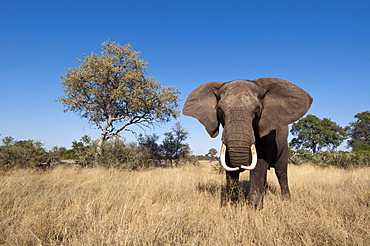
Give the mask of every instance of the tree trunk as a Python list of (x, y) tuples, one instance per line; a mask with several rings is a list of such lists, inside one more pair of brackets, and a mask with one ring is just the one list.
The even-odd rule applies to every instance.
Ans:
[(107, 140), (108, 128), (111, 126), (112, 122), (112, 118), (110, 115), (109, 118), (105, 125), (101, 129), (102, 131), (100, 135), (99, 140), (97, 144), (96, 152), (96, 156), (95, 159), (97, 160), (99, 156), (101, 156), (103, 153), (103, 143)]
[(99, 139), (98, 143), (97, 144), (96, 152), (97, 156), (95, 157), (101, 156), (103, 151), (102, 148), (103, 144), (105, 140), (105, 135), (107, 134), (101, 133)]
[(312, 146), (312, 153), (315, 154), (317, 152), (316, 149), (317, 144), (315, 142)]

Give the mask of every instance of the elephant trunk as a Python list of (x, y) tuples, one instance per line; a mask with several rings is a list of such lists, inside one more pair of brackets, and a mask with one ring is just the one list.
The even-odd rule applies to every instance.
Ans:
[(227, 162), (231, 168), (233, 168), (236, 170), (242, 169), (249, 170), (253, 170), (257, 162), (257, 156), (254, 143), (255, 141), (254, 131), (252, 126), (249, 122), (253, 121), (246, 116), (250, 114), (240, 110), (233, 109), (233, 114), (229, 114), (229, 117), (225, 121), (225, 122), (222, 140), (225, 145), (225, 163), (225, 167)]
[[(240, 167), (229, 167), (226, 163), (226, 150), (227, 152), (226, 145), (224, 144), (222, 144), (220, 157), (222, 166), (223, 166), (226, 171), (237, 171), (241, 169), (239, 168), (246, 170), (252, 170), (256, 167), (257, 161), (257, 154), (255, 146), (255, 144), (252, 144), (250, 148), (251, 156), (251, 161), (249, 166), (244, 165), (240, 165)], [(238, 160), (242, 159), (243, 158), (238, 158)], [(248, 163), (250, 162), (245, 162)]]
[(227, 145), (227, 149), (229, 158), (231, 165), (235, 166), (248, 165), (251, 161), (250, 146), (247, 142), (234, 140), (235, 141), (228, 141)]

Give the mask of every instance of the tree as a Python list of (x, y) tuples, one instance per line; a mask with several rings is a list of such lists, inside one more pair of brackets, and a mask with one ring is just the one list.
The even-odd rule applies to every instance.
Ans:
[(320, 119), (313, 115), (307, 115), (306, 117), (293, 124), (290, 132), (295, 136), (290, 143), (290, 146), (296, 149), (303, 148), (310, 149), (312, 153), (315, 153), (323, 148), (334, 149), (338, 147), (346, 138), (346, 134), (345, 130), (334, 122), (327, 118)]
[(138, 140), (139, 146), (146, 147), (144, 148), (148, 149), (153, 157), (158, 158), (160, 154), (160, 147), (158, 143), (157, 142), (159, 138), (160, 137), (156, 134), (150, 135), (146, 135), (140, 134), (138, 138)]
[(97, 146), (98, 155), (102, 153), (103, 142), (112, 138), (125, 130), (130, 131), (129, 127), (135, 125), (148, 127), (160, 123), (167, 122), (179, 115), (178, 106), (178, 96), (179, 92), (176, 88), (168, 86), (163, 86), (151, 77), (145, 77), (148, 63), (139, 58), (140, 52), (132, 50), (130, 44), (122, 46), (114, 42), (107, 41), (102, 44), (102, 51), (100, 56), (93, 53), (89, 56), (85, 55), (83, 59), (76, 59), (82, 64), (75, 68), (66, 69), (67, 71), (66, 75), (61, 77), (64, 90), (64, 95), (56, 100), (62, 103), (66, 111), (72, 111), (80, 114), (82, 118), (86, 118), (91, 125), (95, 125), (101, 132)]
[(346, 130), (349, 136), (350, 136), (350, 140), (348, 140), (348, 146), (353, 148), (352, 149), (355, 151), (366, 151), (370, 152), (370, 112), (368, 111), (364, 111), (353, 116), (358, 119), (354, 122), (351, 122), (349, 127), (346, 128)]
[(209, 149), (208, 153), (205, 155), (207, 156), (211, 159), (209, 160), (214, 160), (215, 157), (218, 152), (215, 148), (210, 148), (212, 149)]
[(164, 154), (166, 158), (173, 159), (177, 159), (181, 157), (185, 157), (190, 154), (190, 149), (189, 145), (185, 142), (189, 134), (186, 130), (186, 129), (182, 127), (180, 123), (176, 123), (172, 128), (172, 130), (173, 131), (164, 133), (165, 137), (161, 145), (161, 149)]

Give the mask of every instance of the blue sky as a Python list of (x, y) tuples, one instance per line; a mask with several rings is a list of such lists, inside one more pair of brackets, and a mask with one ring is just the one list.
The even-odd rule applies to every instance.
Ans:
[[(177, 87), (181, 92), (181, 109), (188, 94), (198, 86), (209, 81), (230, 81), (236, 79), (255, 79), (261, 77), (278, 77), (295, 83), (310, 93), (314, 102), (309, 112), (321, 118), (328, 117), (343, 127), (353, 120), (354, 114), (370, 109), (370, 1), (333, 1), (292, 1), (221, 1), (217, 0), (161, 1), (125, 0), (85, 1), (22, 1), (0, 1), (0, 87), (0, 138), (11, 136), (18, 140), (27, 139), (41, 140), (48, 149), (54, 146), (70, 147), (73, 140), (77, 140), (87, 134), (97, 139), (99, 131), (88, 125), (86, 120), (73, 113), (64, 113), (62, 105), (54, 100), (63, 95), (59, 77), (65, 74), (64, 68), (78, 67), (77, 58), (82, 58), (83, 54), (100, 53), (101, 43), (109, 39), (123, 45), (130, 42), (134, 49), (142, 52), (141, 58), (149, 63), (148, 74), (163, 84)], [(211, 147), (220, 148), (220, 138), (211, 139), (197, 120), (182, 115), (178, 120), (190, 133), (189, 144), (195, 154), (206, 154)], [(164, 133), (172, 126), (173, 122), (145, 133)], [(122, 135), (129, 140), (134, 139), (129, 132)]]

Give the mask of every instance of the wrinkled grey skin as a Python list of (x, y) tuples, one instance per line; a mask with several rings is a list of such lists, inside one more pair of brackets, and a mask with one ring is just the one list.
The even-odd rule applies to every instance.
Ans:
[[(194, 90), (186, 100), (183, 110), (184, 115), (195, 117), (204, 125), (209, 135), (213, 138), (218, 135), (220, 123), (223, 127), (222, 142), (227, 146), (226, 162), (229, 167), (237, 167), (241, 165), (251, 165), (251, 155), (250, 146), (255, 142), (258, 158), (256, 169), (250, 171), (250, 191), (247, 198), (256, 207), (262, 205), (262, 199), (266, 183), (267, 168), (274, 167), (281, 189), (283, 197), (290, 198), (287, 173), (288, 155), (288, 124), (292, 123), (302, 117), (308, 110), (313, 100), (309, 94), (297, 86), (285, 80), (274, 78), (261, 78), (253, 81), (239, 80), (226, 83), (222, 82), (210, 82), (202, 85)], [(239, 171), (231, 172), (226, 171), (226, 192), (231, 201), (236, 201), (238, 197), (237, 187), (239, 179)]]

